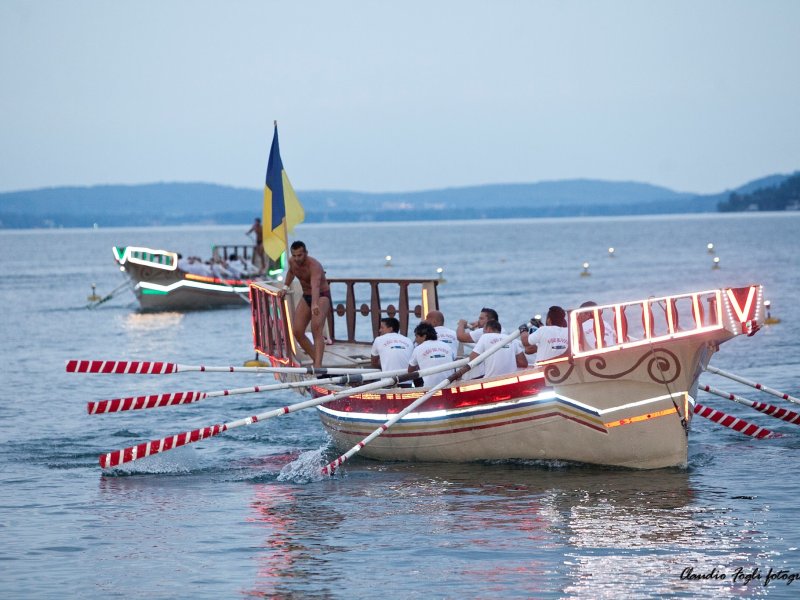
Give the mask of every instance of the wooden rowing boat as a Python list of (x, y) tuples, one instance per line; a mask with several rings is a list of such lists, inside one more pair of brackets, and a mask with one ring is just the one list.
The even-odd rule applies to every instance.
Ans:
[[(142, 311), (187, 310), (198, 310), (225, 307), (246, 306), (249, 301), (249, 283), (263, 279), (249, 263), (252, 256), (252, 246), (214, 246), (211, 258), (205, 261), (199, 259), (196, 263), (186, 264), (176, 252), (131, 246), (113, 248), (114, 259), (123, 273), (128, 277)], [(247, 260), (244, 267), (234, 268), (233, 261), (240, 265), (239, 259)]]
[[(490, 379), (458, 381), (434, 394), (431, 398), (361, 450), (362, 456), (384, 460), (461, 462), (493, 460), (553, 460), (643, 469), (686, 466), (689, 434), (700, 374), (722, 343), (738, 335), (756, 333), (765, 318), (761, 285), (744, 287), (716, 289), (571, 310), (569, 314), (570, 345), (564, 355), (545, 361), (534, 368)], [(437, 306), (436, 280), (330, 279), (335, 306), (328, 327), (333, 344), (326, 347), (323, 366), (365, 365), (382, 315), (398, 316), (404, 336), (412, 323)], [(317, 406), (321, 422), (338, 449), (348, 449), (422, 395), (426, 389), (390, 388), (357, 393)], [(311, 363), (292, 337), (293, 303), (278, 296), (279, 287), (255, 282), (251, 287), (254, 347), (275, 366), (306, 365)], [(343, 392), (348, 388), (335, 385), (314, 385), (310, 390), (317, 397)], [(582, 323), (588, 318), (596, 325), (598, 348), (587, 342)], [(396, 290), (397, 304), (383, 305), (386, 287)], [(355, 292), (360, 287), (368, 291), (368, 301), (359, 305)], [(614, 329), (609, 337), (602, 328)]]

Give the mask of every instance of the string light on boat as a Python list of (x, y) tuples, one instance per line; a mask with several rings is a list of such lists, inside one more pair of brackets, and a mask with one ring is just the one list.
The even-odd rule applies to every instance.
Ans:
[(707, 245), (707, 252), (710, 254), (714, 254), (715, 252), (713, 243), (709, 242)]
[(715, 270), (720, 269), (720, 258), (716, 256), (713, 258), (712, 270)]
[(610, 258), (614, 258), (615, 256), (615, 248), (613, 247), (609, 247), (608, 250), (608, 257)]
[(385, 258), (385, 267), (390, 267), (392, 266), (391, 262), (392, 258), (391, 255), (386, 255)]
[(589, 271), (589, 264), (588, 262), (584, 262), (582, 266), (583, 266), (583, 271), (579, 274), (583, 277), (591, 275)]
[[(758, 319), (763, 303), (763, 288), (759, 286), (750, 286), (746, 288), (725, 289), (724, 303), (728, 319), (732, 326), (740, 330), (737, 332), (751, 336), (759, 330), (760, 326)], [(746, 296), (743, 290), (747, 291)]]

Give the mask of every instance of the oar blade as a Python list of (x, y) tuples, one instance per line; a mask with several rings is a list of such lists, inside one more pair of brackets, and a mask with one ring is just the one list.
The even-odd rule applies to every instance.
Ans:
[(214, 425), (174, 435), (114, 451), (100, 456), (99, 461), (100, 466), (105, 469), (114, 467), (143, 458), (215, 436), (225, 431), (227, 427), (223, 424)]
[(167, 406), (187, 404), (205, 399), (209, 394), (198, 391), (168, 393), (133, 397), (118, 398), (87, 403), (87, 413), (92, 414), (104, 414), (116, 412), (147, 409)]
[(727, 414), (723, 412), (700, 404), (696, 404), (693, 412), (718, 424), (748, 436), (758, 439), (782, 437), (782, 434), (774, 432), (765, 428), (755, 425), (737, 417)]
[(67, 360), (66, 368), (66, 372), (71, 373), (125, 374), (169, 374), (177, 372), (177, 365), (173, 363), (144, 361), (108, 361), (74, 360)]

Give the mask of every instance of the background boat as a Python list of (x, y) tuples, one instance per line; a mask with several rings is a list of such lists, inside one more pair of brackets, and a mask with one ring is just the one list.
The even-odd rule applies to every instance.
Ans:
[(266, 275), (260, 275), (253, 261), (253, 246), (243, 245), (216, 245), (212, 246), (212, 258), (204, 260), (199, 257), (183, 257), (176, 252), (133, 246), (113, 247), (114, 258), (120, 269), (130, 279), (131, 287), (143, 311), (193, 310), (235, 306), (244, 306), (249, 303), (248, 286), (251, 282), (268, 280), (282, 272), (283, 259), (277, 263), (270, 260)]

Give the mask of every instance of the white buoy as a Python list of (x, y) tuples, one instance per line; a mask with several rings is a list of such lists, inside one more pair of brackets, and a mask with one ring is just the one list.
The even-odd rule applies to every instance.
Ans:
[(392, 266), (391, 262), (392, 258), (391, 255), (386, 255), (385, 258), (385, 267), (390, 267)]
[(712, 270), (720, 269), (720, 258), (716, 256), (715, 256), (713, 260)]
[(445, 283), (446, 281), (443, 276), (443, 268), (441, 267), (437, 267), (436, 271), (438, 275), (438, 279), (439, 283)]
[(709, 242), (707, 245), (707, 250), (709, 254), (713, 254), (715, 253), (714, 244)]
[(614, 258), (615, 256), (615, 248), (613, 247), (609, 247), (608, 250), (608, 254), (609, 258)]
[(583, 271), (579, 274), (583, 277), (591, 275), (589, 271), (589, 264), (588, 262), (584, 262), (582, 266), (583, 266)]

